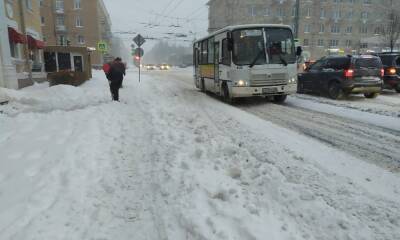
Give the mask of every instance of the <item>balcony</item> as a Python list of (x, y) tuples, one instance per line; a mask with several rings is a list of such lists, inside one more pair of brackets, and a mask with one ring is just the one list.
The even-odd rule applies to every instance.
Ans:
[(67, 30), (66, 26), (64, 25), (56, 25), (56, 32), (66, 32)]
[(64, 8), (58, 7), (55, 8), (55, 13), (58, 14), (64, 14), (65, 13)]

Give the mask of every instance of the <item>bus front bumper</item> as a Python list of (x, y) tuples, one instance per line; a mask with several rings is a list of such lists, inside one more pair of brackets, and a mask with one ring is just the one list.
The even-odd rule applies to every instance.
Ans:
[(296, 93), (297, 89), (297, 84), (287, 84), (289, 85), (269, 86), (245, 87), (232, 87), (231, 92), (231, 96), (234, 98), (248, 97), (257, 96), (265, 96), (284, 95), (288, 95)]

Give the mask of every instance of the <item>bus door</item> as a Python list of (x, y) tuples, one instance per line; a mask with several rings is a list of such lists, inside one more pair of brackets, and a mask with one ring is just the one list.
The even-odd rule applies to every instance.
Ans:
[(215, 42), (214, 45), (214, 91), (217, 93), (219, 93), (220, 89), (219, 90), (220, 72), (219, 66), (220, 52), (220, 44), (219, 42)]

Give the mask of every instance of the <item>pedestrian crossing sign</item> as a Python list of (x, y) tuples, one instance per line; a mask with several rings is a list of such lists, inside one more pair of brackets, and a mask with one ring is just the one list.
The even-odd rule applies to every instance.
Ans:
[(103, 53), (107, 53), (108, 51), (108, 44), (106, 42), (102, 41), (98, 42), (97, 46), (97, 50)]

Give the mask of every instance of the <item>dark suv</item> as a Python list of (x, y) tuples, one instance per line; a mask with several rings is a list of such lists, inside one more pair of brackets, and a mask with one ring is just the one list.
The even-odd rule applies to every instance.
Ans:
[(381, 53), (377, 55), (380, 57), (384, 67), (385, 71), (384, 78), (383, 76), (384, 84), (384, 88), (387, 89), (392, 89), (396, 90), (396, 92), (400, 93), (400, 75), (399, 77), (400, 71), (400, 53)]
[(383, 86), (383, 82), (382, 78), (384, 73), (382, 63), (379, 57), (368, 55), (361, 55), (353, 56), (349, 55), (347, 56), (330, 56), (322, 58), (306, 69), (304, 73), (299, 74), (298, 83), (298, 93), (304, 93), (309, 92), (326, 93), (330, 98), (335, 99), (341, 98), (352, 93), (363, 93), (366, 98), (374, 98), (378, 96), (381, 91)]

